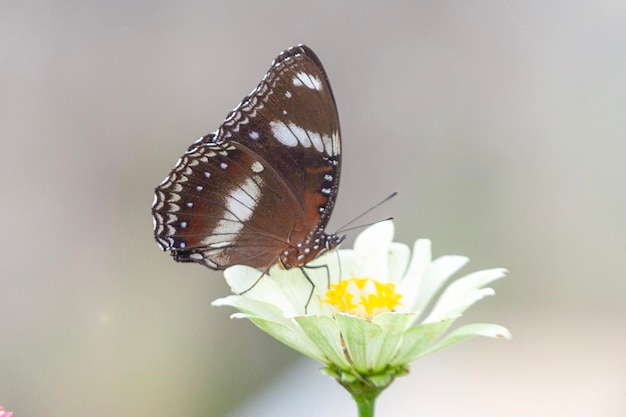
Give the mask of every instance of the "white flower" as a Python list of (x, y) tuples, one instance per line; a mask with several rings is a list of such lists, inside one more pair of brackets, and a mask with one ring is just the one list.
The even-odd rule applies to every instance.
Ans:
[(468, 324), (444, 334), (455, 320), (476, 301), (495, 292), (486, 285), (505, 276), (506, 271), (501, 268), (473, 272), (450, 283), (449, 278), (468, 262), (468, 258), (460, 256), (443, 256), (432, 260), (430, 241), (422, 239), (415, 242), (412, 256), (408, 246), (392, 241), (394, 229), (391, 221), (374, 224), (357, 237), (353, 250), (345, 249), (323, 255), (305, 267), (305, 272), (315, 284), (312, 297), (307, 306), (311, 285), (299, 269), (284, 270), (277, 266), (271, 269), (268, 276), (261, 278), (258, 270), (244, 266), (233, 266), (225, 271), (226, 280), (236, 294), (213, 301), (214, 306), (231, 306), (240, 310), (231, 317), (250, 319), (260, 328), (285, 344), (327, 365), (326, 372), (345, 382), (367, 379), (376, 386), (385, 387), (394, 377), (405, 373), (409, 362), (463, 340), (476, 336), (511, 338), (507, 328), (493, 324)]

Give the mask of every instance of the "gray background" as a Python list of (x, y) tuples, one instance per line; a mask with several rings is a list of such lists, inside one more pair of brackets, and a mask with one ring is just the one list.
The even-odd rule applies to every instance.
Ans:
[(159, 251), (152, 237), (151, 194), (192, 140), (215, 129), (229, 110), (259, 82), (276, 53), (302, 41), (317, 51), (330, 76), (341, 115), (344, 157), (341, 189), (330, 232), (394, 190), (401, 194), (370, 217), (370, 221), (396, 215), (397, 240), (409, 243), (419, 237), (432, 238), (435, 254), (463, 254), (473, 259), (466, 271), (499, 266), (510, 268), (510, 278), (495, 284), (498, 295), (471, 309), (464, 321), (491, 321), (507, 325), (515, 335), (513, 341), (476, 340), (413, 364), (411, 376), (398, 380), (378, 401), (380, 416), (622, 416), (626, 414), (625, 308), (626, 276), (626, 4), (622, 1), (581, 1), (250, 2), (134, 1), (0, 2), (0, 403), (19, 416), (253, 416), (356, 416), (349, 396), (333, 381), (317, 373), (318, 365), (283, 347), (246, 322), (228, 320), (231, 310), (210, 307), (210, 301), (229, 292), (220, 275), (195, 265), (179, 265)]

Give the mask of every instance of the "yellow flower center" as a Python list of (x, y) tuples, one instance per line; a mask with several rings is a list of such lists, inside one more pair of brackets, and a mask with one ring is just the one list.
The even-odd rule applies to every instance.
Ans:
[(381, 313), (393, 311), (396, 306), (401, 304), (399, 301), (402, 295), (395, 292), (395, 285), (392, 283), (382, 283), (370, 278), (354, 278), (342, 279), (338, 284), (331, 284), (329, 289), (326, 293), (322, 303), (327, 303), (337, 308), (340, 312), (344, 312), (350, 314), (369, 320), (374, 316)]

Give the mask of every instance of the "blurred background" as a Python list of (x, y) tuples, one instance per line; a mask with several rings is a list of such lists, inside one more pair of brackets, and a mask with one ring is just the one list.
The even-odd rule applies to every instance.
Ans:
[(194, 139), (216, 129), (227, 113), (258, 83), (279, 51), (303, 41), (317, 52), (330, 76), (341, 115), (344, 154), (341, 189), (330, 232), (396, 189), (400, 194), (368, 219), (396, 216), (396, 240), (411, 244), (418, 237), (432, 238), (435, 255), (458, 254), (472, 258), (464, 271), (507, 266), (510, 276), (494, 285), (498, 295), (474, 306), (462, 321), (500, 322), (515, 334), (512, 342), (476, 339), (413, 364), (411, 376), (399, 379), (378, 400), (380, 416), (626, 416), (626, 23), (626, 3), (619, 0), (583, 1), (239, 2), (113, 0), (109, 1), (0, 1), (0, 405), (20, 416), (103, 416), (357, 416), (353, 402), (338, 384), (317, 372), (320, 365), (289, 350), (247, 322), (229, 320), (232, 309), (211, 307), (209, 302), (230, 292), (219, 273), (195, 265), (177, 264), (154, 244), (150, 211), (154, 189)]

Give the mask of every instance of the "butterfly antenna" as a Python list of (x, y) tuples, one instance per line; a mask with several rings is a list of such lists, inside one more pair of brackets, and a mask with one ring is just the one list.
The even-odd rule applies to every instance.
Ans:
[[(381, 222), (379, 221), (373, 222), (369, 224), (348, 228), (346, 228), (356, 221), (369, 213), (380, 206), (385, 203), (398, 194), (398, 191), (392, 193), (388, 196), (382, 200), (366, 210), (350, 221), (339, 228), (336, 233), (341, 233), (358, 228), (366, 227), (376, 223)], [(383, 221), (390, 220), (394, 218), (392, 217), (382, 220)]]
[(359, 225), (344, 229), (343, 229), (339, 232), (338, 233), (348, 232), (357, 229), (365, 228), (378, 223), (395, 219), (396, 218), (392, 216), (385, 219), (379, 220), (374, 221), (369, 223)]

